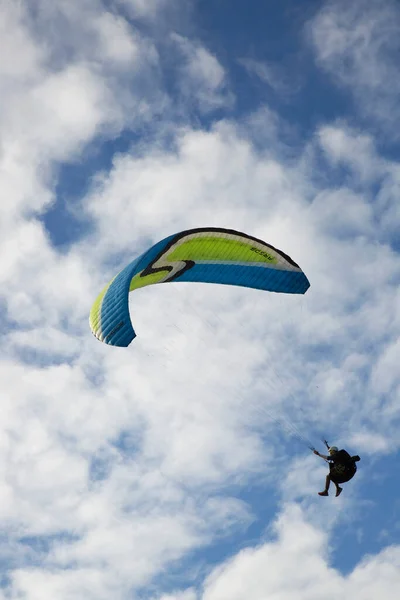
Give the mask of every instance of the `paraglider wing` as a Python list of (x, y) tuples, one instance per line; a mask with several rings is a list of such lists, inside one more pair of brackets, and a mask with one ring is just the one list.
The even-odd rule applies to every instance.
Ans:
[(111, 345), (124, 347), (129, 345), (136, 335), (130, 321), (128, 296), (130, 291), (149, 285), (174, 281), (215, 283), (241, 286), (280, 293), (304, 294), (310, 286), (309, 281), (299, 266), (286, 254), (263, 241), (243, 233), (232, 230), (217, 228), (198, 228), (174, 234), (157, 243), (128, 265), (109, 282), (93, 304), (90, 314), (90, 324), (92, 332), (99, 340)]

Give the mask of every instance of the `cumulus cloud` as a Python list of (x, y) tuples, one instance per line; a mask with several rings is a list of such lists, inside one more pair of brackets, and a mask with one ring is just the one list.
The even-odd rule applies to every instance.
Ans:
[[(283, 597), (353, 596), (356, 582), (365, 600), (373, 577), (375, 597), (391, 594), (397, 584), (398, 548), (393, 546), (365, 560), (346, 577), (329, 565), (330, 535), (343, 513), (350, 514), (359, 484), (341, 502), (320, 511), (330, 527), (310, 519), (315, 491), (325, 473), (322, 465), (305, 478), (302, 470), (314, 457), (293, 456), (285, 434), (306, 434), (315, 426), (341, 431), (337, 435), (374, 456), (398, 446), (398, 338), (400, 326), (398, 292), (400, 266), (390, 229), (398, 212), (398, 165), (380, 156), (373, 136), (350, 129), (341, 121), (321, 126), (298, 156), (288, 156), (276, 142), (286, 125), (266, 108), (239, 123), (225, 116), (204, 129), (191, 127), (193, 112), (203, 117), (232, 104), (228, 75), (217, 56), (188, 34), (167, 34), (164, 45), (172, 55), (161, 56), (157, 39), (96, 0), (79, 3), (42, 1), (36, 13), (23, 3), (2, 2), (1, 56), (15, 55), (15, 67), (1, 60), (1, 190), (0, 292), (2, 411), (0, 438), (2, 557), (5, 594), (30, 598), (113, 598), (120, 600), (145, 592), (150, 596), (168, 570), (185, 565), (195, 554), (245, 533), (257, 517), (251, 499), (240, 499), (240, 493), (256, 483), (273, 499), (273, 509), (278, 515), (273, 535), (222, 562), (206, 580), (202, 593), (191, 580), (188, 589), (157, 594), (164, 600), (263, 598), (266, 593)], [(106, 347), (90, 336), (87, 320), (92, 299), (119, 267), (162, 237), (185, 228), (204, 225), (232, 227), (258, 236), (289, 253), (304, 269), (313, 284), (305, 299), (216, 286), (160, 286), (138, 291), (132, 301), (132, 317), (139, 336), (129, 350)], [(41, 217), (58, 198), (58, 166), (64, 161), (85, 167), (85, 151), (128, 130), (134, 133), (131, 148), (97, 164), (95, 175), (77, 201), (78, 209), (89, 221), (92, 229), (63, 249), (52, 243)], [(140, 19), (155, 20), (164, 2), (134, 2), (122, 3)], [(175, 97), (163, 82), (162, 68), (177, 59), (174, 72), (181, 95)], [(262, 117), (268, 118), (268, 144), (258, 144)], [(139, 135), (156, 115), (160, 122), (145, 139)], [(333, 174), (337, 168), (346, 170), (338, 186)], [(323, 163), (326, 177), (314, 175)], [(291, 565), (292, 580), (283, 565)]]
[(400, 24), (400, 11), (397, 3), (392, 0), (361, 0), (350, 4), (344, 1), (326, 3), (307, 27), (316, 55), (317, 62), (342, 86), (352, 94), (360, 111), (364, 116), (372, 118), (385, 134), (395, 140), (399, 138), (393, 124), (398, 121), (399, 67), (397, 57), (399, 46), (399, 38), (397, 34)]
[(355, 595), (363, 600), (371, 600), (383, 592), (387, 598), (396, 598), (399, 579), (400, 550), (397, 546), (389, 547), (376, 556), (368, 557), (347, 576), (342, 575), (330, 565), (327, 537), (323, 530), (308, 523), (297, 506), (288, 505), (275, 523), (276, 541), (271, 541), (254, 548), (244, 549), (233, 559), (217, 568), (209, 577), (201, 596), (202, 600), (222, 600), (228, 597), (234, 600), (260, 600), (265, 597), (289, 600), (296, 598), (341, 598), (350, 599)]
[(233, 100), (233, 96), (229, 91), (227, 84), (225, 71), (215, 56), (200, 44), (192, 41), (175, 33), (171, 35), (171, 40), (177, 48), (184, 60), (179, 70), (180, 72), (179, 88), (180, 92), (186, 100), (190, 99), (190, 103), (196, 103), (196, 108), (202, 113), (207, 113), (214, 110), (231, 105)]
[[(113, 78), (100, 74), (94, 61), (114, 62), (128, 61), (131, 73), (129, 81), (142, 70), (137, 57), (137, 45), (125, 22), (105, 13), (93, 20), (90, 10), (85, 21), (87, 30), (81, 30), (80, 44), (74, 44), (74, 53), (67, 62), (61, 45), (71, 39), (67, 34), (75, 23), (83, 23), (82, 16), (69, 5), (59, 4), (57, 10), (46, 3), (41, 6), (45, 15), (40, 23), (28, 18), (29, 13), (21, 3), (19, 11), (13, 3), (3, 1), (2, 23), (5, 30), (14, 32), (13, 36), (6, 34), (2, 39), (4, 50), (3, 56), (16, 56), (16, 67), (11, 70), (7, 67), (8, 61), (3, 60), (1, 128), (1, 147), (0, 178), (4, 195), (1, 209), (5, 219), (17, 217), (19, 211), (41, 211), (54, 200), (53, 187), (55, 167), (59, 161), (76, 160), (87, 143), (106, 130), (119, 131), (124, 120), (124, 109), (130, 109), (130, 123), (135, 113), (146, 114), (146, 102), (143, 98), (133, 111), (131, 104), (125, 108), (124, 79), (117, 87)], [(44, 22), (48, 23), (49, 36), (47, 45), (36, 39)], [(96, 36), (100, 43), (87, 48), (85, 40)], [(141, 54), (151, 63), (151, 47)], [(53, 38), (54, 32), (61, 33)], [(64, 24), (59, 23), (62, 16)], [(89, 10), (90, 2), (85, 8)]]

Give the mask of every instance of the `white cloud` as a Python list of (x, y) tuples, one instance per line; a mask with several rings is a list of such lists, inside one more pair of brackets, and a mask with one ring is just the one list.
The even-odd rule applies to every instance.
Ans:
[(367, 558), (345, 577), (329, 565), (328, 538), (322, 529), (309, 524), (297, 505), (287, 505), (275, 524), (277, 540), (267, 542), (255, 548), (246, 548), (231, 560), (214, 570), (206, 582), (202, 600), (224, 600), (228, 598), (235, 600), (260, 600), (267, 597), (285, 600), (298, 599), (318, 599), (322, 597), (332, 600), (339, 597), (347, 600), (356, 596), (362, 600), (372, 600), (382, 594), (389, 599), (396, 599), (399, 583), (400, 549), (396, 546), (389, 547), (377, 555)]
[(288, 96), (299, 90), (299, 86), (298, 82), (294, 82), (293, 78), (289, 81), (281, 67), (276, 64), (249, 58), (239, 59), (238, 63), (245, 68), (248, 73), (257, 77), (261, 82), (265, 83), (273, 90), (282, 97)]
[[(336, 237), (344, 227), (355, 223), (342, 208), (351, 191), (326, 192), (327, 198), (342, 220), (341, 226), (322, 229), (318, 195), (312, 211), (298, 195), (296, 181), (302, 173), (254, 153), (248, 140), (238, 136), (233, 125), (223, 124), (209, 134), (184, 132), (179, 142), (179, 152), (119, 158), (112, 173), (90, 197), (89, 208), (99, 224), (99, 237), (75, 246), (65, 257), (54, 252), (39, 225), (31, 223), (16, 231), (15, 248), (4, 253), (14, 260), (3, 270), (11, 316), (29, 321), (27, 298), (13, 295), (23, 284), (42, 311), (34, 318), (71, 334), (61, 323), (68, 313), (76, 327), (65, 347), (77, 352), (73, 340), (76, 335), (83, 345), (71, 368), (59, 364), (45, 369), (5, 366), (4, 391), (11, 395), (6, 426), (14, 435), (9, 463), (20, 479), (8, 478), (8, 519), (23, 524), (30, 535), (75, 531), (79, 539), (56, 542), (42, 569), (46, 576), (21, 565), (14, 575), (14, 590), (34, 589), (43, 598), (56, 592), (63, 597), (93, 583), (94, 598), (101, 588), (121, 599), (130, 587), (144, 585), (168, 564), (192, 549), (210, 542), (221, 528), (250, 522), (245, 508), (228, 499), (188, 504), (189, 495), (212, 489), (262, 470), (274, 478), (274, 467), (266, 459), (257, 428), (268, 422), (268, 408), (280, 412), (286, 404), (301, 418), (292, 398), (306, 381), (319, 385), (318, 396), (309, 399), (309, 410), (319, 407), (319, 415), (324, 423), (321, 407), (337, 400), (334, 418), (337, 424), (355, 408), (340, 400), (352, 391), (355, 361), (362, 368), (371, 364), (356, 336), (372, 331), (382, 307), (387, 305), (386, 294), (370, 294), (375, 288), (364, 257), (373, 246), (382, 289), (390, 293), (392, 277), (399, 265), (384, 246), (376, 247), (367, 220), (358, 223), (362, 244), (350, 234), (346, 243)], [(186, 287), (144, 290), (135, 297), (132, 316), (140, 334), (130, 352), (111, 349), (87, 338), (87, 313), (92, 295), (106, 274), (100, 263), (110, 250), (128, 255), (132, 244), (132, 223), (143, 240), (150, 239), (155, 217), (161, 211), (165, 233), (185, 227), (192, 202), (191, 222), (205, 221), (213, 206), (212, 225), (231, 215), (230, 225), (250, 230), (284, 248), (302, 264), (314, 284), (297, 323), (297, 311), (290, 316), (293, 339), (279, 322), (293, 299), (272, 297), (267, 305), (277, 319), (265, 322), (265, 298), (239, 290)], [(337, 365), (319, 370), (319, 379), (313, 379), (313, 367), (299, 366), (296, 356), (315, 343), (330, 344), (338, 352)], [(316, 494), (324, 475), (322, 466), (309, 483), (296, 475), (284, 492), (299, 499)], [(95, 456), (103, 457), (103, 479), (94, 484), (88, 478), (90, 463)], [(48, 331), (34, 347), (38, 353), (43, 345), (55, 354), (62, 340)], [(126, 454), (113, 444), (123, 430), (134, 437)], [(240, 209), (243, 193), (260, 219), (244, 222), (246, 211)], [(224, 582), (206, 589), (210, 599), (226, 592)], [(249, 376), (255, 357), (264, 370), (258, 381)], [(17, 353), (23, 334), (10, 332), (8, 339)], [(386, 426), (382, 410), (371, 415), (377, 428)], [(350, 319), (344, 307), (345, 301), (361, 307)], [(43, 507), (43, 493), (48, 501), (45, 518), (35, 517)], [(278, 397), (272, 384), (274, 368), (277, 372)], [(17, 436), (19, 422), (24, 418), (27, 429)], [(379, 335), (389, 325), (384, 319), (374, 335)], [(348, 361), (350, 333), (353, 338), (352, 361)], [(360, 424), (353, 417), (349, 430), (356, 431)], [(142, 198), (146, 205), (129, 201), (132, 196)], [(280, 367), (282, 355), (290, 377)], [(258, 400), (259, 384), (263, 389), (263, 401)], [(64, 566), (79, 564), (78, 568), (64, 571)], [(283, 560), (288, 543), (281, 550)], [(268, 206), (267, 219), (261, 217)], [(388, 370), (397, 368), (389, 361)], [(154, 364), (160, 376), (154, 377)]]
[[(162, 595), (161, 597), (157, 597), (157, 600), (198, 600), (198, 597), (195, 591), (190, 590), (186, 590), (188, 591), (174, 593), (172, 594)], [(153, 599), (156, 600), (156, 598)]]
[[(395, 392), (395, 388), (399, 388), (400, 392), (400, 377), (398, 372), (396, 372), (395, 366), (400, 348), (400, 340), (396, 337), (393, 341), (389, 342), (372, 371), (371, 377), (372, 379), (372, 388), (383, 394), (388, 393), (392, 394)], [(398, 410), (400, 410), (400, 406), (398, 406)]]
[(313, 206), (315, 218), (319, 221), (320, 230), (329, 231), (339, 237), (346, 238), (353, 238), (360, 235), (371, 234), (373, 231), (373, 211), (370, 205), (366, 200), (364, 195), (356, 194), (350, 189), (333, 190), (325, 191), (317, 195), (313, 202)]
[(16, 91), (18, 85), (25, 86), (27, 82), (34, 80), (43, 66), (43, 62), (46, 56), (45, 47), (37, 44), (31, 38), (27, 29), (21, 24), (21, 17), (23, 13), (23, 8), (21, 3), (3, 0), (1, 4), (2, 8), (2, 18), (0, 22), (0, 64), (1, 86), (2, 94), (1, 101), (5, 100), (3, 96), (4, 91), (9, 91), (10, 86)]
[[(390, 248), (384, 224), (397, 209), (397, 164), (379, 158), (373, 140), (338, 124), (321, 128), (302, 156), (287, 163), (281, 146), (274, 145), (283, 124), (266, 110), (269, 150), (257, 150), (252, 136), (257, 123), (221, 121), (206, 131), (175, 127), (167, 110), (158, 136), (141, 141), (127, 153), (114, 158), (111, 171), (99, 172), (79, 207), (91, 221), (93, 232), (63, 251), (54, 247), (38, 217), (54, 199), (58, 160), (79, 161), (86, 146), (146, 120), (170, 104), (159, 78), (159, 57), (155, 44), (95, 1), (78, 3), (42, 2), (36, 17), (3, 2), (5, 27), (0, 44), (16, 56), (15, 69), (3, 64), (0, 178), (2, 222), (0, 275), (2, 338), (1, 352), (0, 521), (8, 539), (2, 540), (1, 555), (8, 571), (7, 593), (32, 599), (128, 598), (197, 550), (245, 530), (255, 517), (249, 505), (231, 496), (258, 477), (267, 491), (274, 485), (285, 501), (302, 503), (304, 513), (290, 504), (276, 525), (277, 540), (247, 549), (219, 568), (207, 581), (203, 600), (265, 597), (265, 590), (290, 598), (300, 591), (308, 598), (350, 593), (357, 578), (362, 588), (372, 573), (381, 587), (377, 563), (397, 582), (390, 566), (398, 560), (395, 546), (359, 566), (347, 579), (329, 567), (329, 534), (342, 512), (350, 512), (357, 485), (333, 508), (320, 509), (331, 518), (328, 533), (308, 516), (325, 472), (322, 465), (306, 477), (302, 477), (303, 455), (292, 463), (280, 488), (277, 464), (288, 456), (275, 418), (292, 422), (306, 433), (310, 423), (340, 429), (342, 438), (373, 454), (396, 448), (398, 408), (397, 339), (400, 327), (397, 284), (400, 266), (397, 254)], [(91, 302), (109, 276), (123, 263), (166, 234), (200, 224), (244, 229), (287, 251), (303, 266), (313, 285), (304, 300), (218, 286), (160, 286), (139, 291), (132, 299), (132, 317), (139, 336), (129, 349), (108, 348), (90, 336), (87, 320)], [(174, 36), (182, 56), (177, 67), (189, 80), (180, 109), (186, 118), (195, 105), (203, 112), (230, 105), (227, 76), (218, 59), (196, 41)], [(309, 174), (318, 168), (321, 148), (332, 167), (344, 166), (349, 174), (340, 187)], [(157, 3), (130, 3), (137, 13), (156, 16)], [(193, 588), (162, 599), (194, 600)], [(369, 190), (381, 182), (381, 194), (373, 204)], [(289, 565), (296, 576), (290, 581), (283, 570)], [(173, 140), (165, 144), (165, 130)]]
[[(135, 31), (131, 31), (126, 21), (103, 10), (98, 2), (75, 3), (50, 3), (41, 1), (41, 18), (34, 18), (23, 2), (18, 9), (10, 2), (3, 2), (2, 24), (5, 30), (14, 33), (2, 35), (3, 56), (15, 56), (15, 68), (10, 70), (8, 61), (2, 60), (1, 129), (0, 180), (3, 193), (1, 209), (4, 216), (14, 219), (20, 210), (41, 211), (54, 199), (52, 186), (57, 161), (78, 160), (85, 146), (101, 135), (115, 135), (125, 126), (132, 126), (138, 116), (142, 119), (148, 118), (152, 112), (148, 100), (148, 93), (152, 96), (153, 107), (158, 111), (165, 103), (164, 95), (149, 80), (150, 73), (157, 79), (157, 53), (152, 43)], [(141, 91), (132, 95), (131, 88), (133, 81), (140, 82)]]
[(338, 2), (327, 2), (307, 27), (315, 50), (317, 62), (338, 82), (352, 93), (359, 109), (363, 115), (372, 118), (390, 138), (398, 139), (398, 134), (394, 125), (399, 119), (397, 99), (400, 91), (398, 62), (400, 13), (398, 4), (391, 0), (361, 0), (350, 3), (342, 0)]
[(101, 54), (103, 57), (108, 56), (110, 60), (118, 64), (131, 68), (136, 66), (137, 61), (141, 59), (138, 48), (127, 21), (120, 17), (107, 13), (102, 13), (97, 22), (99, 34), (104, 50)]
[(203, 114), (222, 107), (226, 107), (232, 104), (233, 98), (227, 87), (226, 75), (225, 71), (215, 56), (213, 56), (205, 47), (175, 33), (170, 35), (172, 40), (177, 47), (184, 60), (183, 64), (180, 68), (179, 90), (186, 100), (192, 104), (196, 102), (198, 108)]
[(131, 16), (135, 18), (155, 19), (162, 9), (168, 9), (171, 5), (179, 5), (181, 1), (177, 0), (167, 0), (118, 0), (119, 4), (126, 8)]
[(360, 429), (360, 431), (356, 432), (353, 436), (350, 442), (352, 446), (358, 448), (360, 452), (366, 454), (370, 453), (371, 454), (386, 453), (390, 451), (390, 441), (383, 435), (374, 433), (373, 431), (367, 431)]
[(367, 135), (358, 133), (349, 129), (343, 125), (338, 127), (328, 126), (322, 127), (319, 132), (319, 137), (321, 145), (326, 155), (333, 165), (341, 165), (352, 169), (354, 175), (359, 177), (360, 182), (364, 183), (378, 179), (387, 166), (384, 161), (380, 159), (374, 149), (373, 139)]

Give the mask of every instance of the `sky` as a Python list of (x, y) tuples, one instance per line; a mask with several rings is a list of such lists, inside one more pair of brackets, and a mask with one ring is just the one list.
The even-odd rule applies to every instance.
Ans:
[[(398, 477), (400, 412), (400, 137), (398, 125), (400, 117), (400, 4), (395, 0), (252, 0), (0, 0), (0, 376), (0, 600), (337, 600), (396, 600), (400, 586), (400, 489)], [(97, 294), (116, 272), (158, 240), (184, 229), (212, 226), (240, 230), (278, 247), (300, 264), (312, 285), (303, 297), (226, 286), (184, 283), (148, 287), (131, 293), (130, 310), (137, 337), (128, 348), (109, 347), (93, 337), (87, 320)], [(307, 447), (324, 450), (323, 439), (361, 457), (358, 472), (339, 497), (320, 498), (328, 466)]]

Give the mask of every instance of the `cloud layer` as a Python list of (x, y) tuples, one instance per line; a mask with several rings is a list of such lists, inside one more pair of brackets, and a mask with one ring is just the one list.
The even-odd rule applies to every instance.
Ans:
[[(398, 452), (400, 393), (397, 359), (400, 327), (398, 231), (399, 164), (395, 157), (383, 154), (374, 127), (387, 129), (396, 86), (390, 54), (396, 44), (389, 24), (399, 19), (396, 6), (388, 2), (376, 23), (374, 3), (351, 32), (334, 4), (327, 4), (306, 27), (318, 64), (352, 92), (371, 128), (346, 121), (342, 115), (312, 131), (297, 154), (281, 140), (291, 132), (283, 118), (261, 102), (258, 111), (234, 119), (235, 87), (220, 58), (201, 39), (188, 11), (178, 18), (179, 3), (120, 1), (112, 11), (99, 1), (18, 3), (2, 0), (0, 31), (0, 185), (1, 189), (0, 294), (1, 345), (0, 514), (2, 528), (0, 598), (53, 599), (149, 598), (162, 600), (207, 600), (281, 598), (394, 598), (398, 588), (399, 546), (390, 545), (366, 557), (346, 574), (332, 565), (332, 536), (365, 490), (362, 472), (336, 504), (315, 505), (325, 471), (306, 450), (309, 436), (336, 434), (338, 444), (351, 444), (367, 463)], [(128, 350), (108, 348), (90, 336), (87, 318), (93, 298), (120, 266), (166, 235), (186, 228), (209, 225), (242, 229), (284, 250), (302, 266), (313, 285), (304, 299), (219, 286), (166, 285), (138, 291), (132, 299), (132, 318), (139, 336)], [(45, 227), (48, 210), (60, 215), (61, 199), (71, 191), (59, 188), (64, 166), (93, 174), (68, 207), (72, 220), (85, 225), (83, 234), (64, 245), (56, 244), (64, 226), (61, 215), (52, 232)], [(271, 503), (265, 532), (252, 490), (257, 484)], [(245, 545), (246, 532), (259, 523), (257, 541)], [(389, 71), (390, 86), (382, 90), (381, 63)], [(234, 539), (237, 553), (220, 550)], [(128, 142), (122, 151), (117, 144), (124, 135)], [(376, 77), (364, 70), (372, 63)]]

